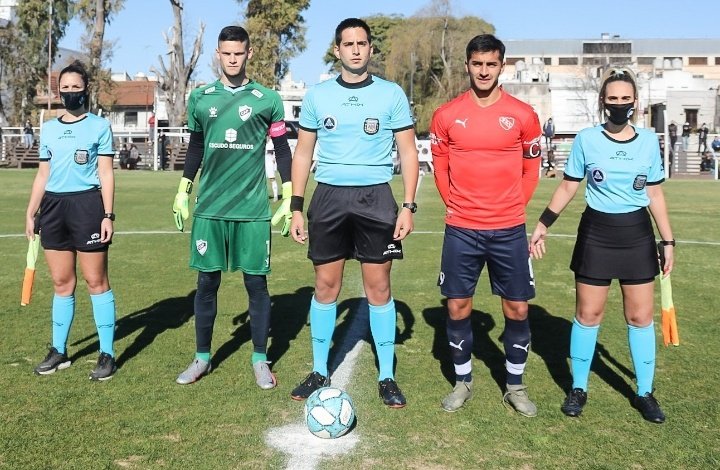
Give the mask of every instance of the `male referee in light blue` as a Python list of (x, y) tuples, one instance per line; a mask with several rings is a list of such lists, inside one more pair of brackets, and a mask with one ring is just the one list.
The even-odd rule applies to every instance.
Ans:
[[(303, 400), (318, 388), (330, 385), (327, 363), (337, 314), (336, 302), (341, 288), (344, 266), (347, 258), (360, 261), (365, 293), (369, 304), (370, 326), (379, 362), (379, 394), (385, 405), (394, 408), (405, 407), (406, 401), (395, 380), (393, 368), (396, 320), (395, 304), (390, 291), (391, 260), (403, 258), (401, 241), (413, 230), (414, 199), (418, 175), (418, 161), (413, 122), (407, 97), (398, 85), (370, 75), (367, 69), (372, 52), (371, 33), (367, 24), (360, 19), (348, 18), (336, 27), (334, 52), (341, 65), (341, 75), (335, 80), (328, 80), (310, 89), (303, 100), (298, 141), (292, 164), (291, 235), (296, 242), (304, 244), (307, 238), (303, 215), (304, 195), (312, 161), (315, 144), (319, 143), (317, 168), (315, 178), (318, 184), (308, 209), (309, 254), (315, 269), (315, 292), (310, 305), (310, 315), (314, 370), (291, 392), (292, 399)], [(392, 142), (396, 140), (401, 162), (404, 196), (400, 212), (388, 183), (392, 178)]]

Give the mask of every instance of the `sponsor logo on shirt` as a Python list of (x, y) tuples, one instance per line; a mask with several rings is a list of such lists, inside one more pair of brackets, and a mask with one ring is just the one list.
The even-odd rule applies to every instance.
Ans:
[(604, 182), (606, 178), (605, 174), (603, 170), (599, 168), (596, 168), (591, 170), (591, 177), (595, 183), (600, 183)]
[(89, 158), (89, 154), (87, 150), (76, 150), (74, 156), (74, 160), (77, 164), (84, 165), (88, 163)]
[(209, 108), (209, 116), (210, 118), (214, 118), (217, 117), (217, 108), (213, 106), (214, 107)]
[(254, 89), (251, 91), (251, 95), (252, 94), (258, 98), (262, 98), (264, 96), (263, 93), (256, 89)]
[(238, 108), (239, 115), (241, 119), (243, 122), (247, 121), (250, 117), (252, 113), (252, 108), (246, 105), (243, 105)]
[(350, 106), (355, 107), (362, 107), (365, 105), (359, 102), (359, 98), (356, 96), (350, 96), (347, 101), (348, 102), (342, 103), (343, 108), (344, 107)]
[(203, 257), (207, 250), (207, 241), (205, 240), (199, 239), (195, 241), (197, 252)]
[(364, 122), (363, 129), (366, 134), (371, 135), (376, 134), (379, 130), (379, 119), (375, 118), (367, 118)]
[(230, 128), (225, 131), (225, 141), (231, 143), (236, 141), (237, 139), (237, 131), (234, 129)]
[(511, 117), (508, 117), (503, 116), (499, 117), (499, 123), (501, 127), (507, 131), (508, 131), (513, 128), (513, 127), (515, 123), (515, 119)]
[(211, 87), (205, 90), (204, 93), (205, 94), (210, 94), (214, 92), (216, 88), (214, 87), (216, 86), (211, 86)]
[(337, 121), (335, 117), (333, 116), (326, 116), (323, 120), (322, 124), (324, 128), (328, 131), (333, 131), (336, 129), (337, 125)]
[(429, 138), (431, 145), (438, 145), (443, 140), (436, 135), (437, 134), (431, 133), (429, 134)]
[(644, 189), (646, 185), (647, 179), (647, 175), (637, 175), (634, 180), (633, 185), (633, 189), (638, 191)]
[(467, 122), (469, 118), (465, 118), (464, 120), (456, 119), (455, 118), (455, 123), (458, 124), (462, 125), (463, 128), (466, 128)]

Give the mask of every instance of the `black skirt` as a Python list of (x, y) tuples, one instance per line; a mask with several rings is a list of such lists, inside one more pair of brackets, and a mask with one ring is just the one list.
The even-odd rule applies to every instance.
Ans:
[(573, 253), (570, 268), (576, 275), (596, 279), (609, 279), (640, 280), (653, 278), (660, 273), (652, 223), (647, 209), (643, 208), (630, 213), (618, 214), (608, 214), (587, 207), (580, 220), (576, 244)]

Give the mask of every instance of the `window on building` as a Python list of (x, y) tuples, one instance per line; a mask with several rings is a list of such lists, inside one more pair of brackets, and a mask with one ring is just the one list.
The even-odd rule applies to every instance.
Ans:
[(720, 65), (720, 57), (715, 57), (715, 65)]
[(543, 60), (544, 64), (549, 66), (553, 64), (550, 62), (552, 62), (550, 57), (544, 57)]
[(707, 57), (689, 57), (688, 60), (688, 64), (692, 66), (693, 65), (707, 65), (708, 63)]
[(583, 54), (632, 54), (632, 44), (628, 42), (587, 42), (583, 44)]
[(637, 61), (638, 65), (653, 65), (656, 58), (654, 57), (637, 57)]
[(559, 65), (578, 65), (579, 61), (577, 57), (560, 57), (559, 60)]
[(124, 125), (127, 127), (136, 127), (138, 123), (138, 113), (133, 111), (127, 111), (124, 115)]
[(616, 56), (614, 57), (610, 57), (609, 59), (611, 64), (618, 65), (625, 65), (633, 63), (631, 57), (627, 56)]
[(606, 57), (583, 57), (583, 65), (604, 65), (608, 62)]
[(505, 60), (507, 65), (515, 65), (516, 62), (523, 60), (523, 58), (519, 57), (506, 57)]
[(299, 119), (300, 114), (301, 110), (301, 106), (293, 105), (292, 108), (292, 112), (293, 118), (298, 119)]

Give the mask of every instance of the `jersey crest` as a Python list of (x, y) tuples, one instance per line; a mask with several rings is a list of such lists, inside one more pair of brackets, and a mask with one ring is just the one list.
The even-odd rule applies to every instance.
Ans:
[(247, 121), (250, 117), (252, 113), (252, 107), (245, 105), (243, 105), (238, 108), (239, 117), (243, 122)]
[(513, 128), (513, 127), (515, 123), (515, 119), (511, 117), (508, 117), (503, 116), (499, 117), (499, 123), (501, 127), (507, 131), (508, 131)]

